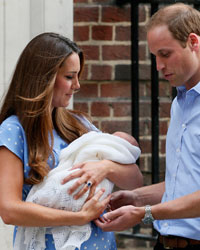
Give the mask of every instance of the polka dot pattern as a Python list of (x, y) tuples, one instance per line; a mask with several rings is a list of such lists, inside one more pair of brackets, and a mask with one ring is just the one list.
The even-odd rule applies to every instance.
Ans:
[[(24, 176), (27, 177), (30, 170), (28, 162), (28, 151), (25, 133), (17, 117), (15, 116), (11, 116), (2, 123), (0, 127), (0, 146), (5, 146), (7, 148), (21, 159), (24, 165)], [(83, 243), (80, 250), (104, 250), (102, 249), (111, 250), (116, 250), (116, 244), (113, 232), (104, 232), (100, 229), (96, 227), (95, 223), (91, 223), (92, 225), (92, 232), (91, 236), (89, 240)], [(54, 131), (53, 133), (54, 137), (54, 143), (53, 150), (55, 161), (55, 166), (53, 166), (53, 161), (52, 157), (49, 157), (48, 162), (51, 168), (58, 166), (59, 155), (61, 150), (68, 145), (60, 138), (58, 134)], [(46, 234), (46, 250), (55, 250), (54, 241), (51, 234)], [(23, 199), (24, 201), (31, 188), (31, 185), (23, 185)], [(17, 227), (15, 227), (14, 236), (16, 235)], [(86, 120), (82, 121), (86, 123)]]

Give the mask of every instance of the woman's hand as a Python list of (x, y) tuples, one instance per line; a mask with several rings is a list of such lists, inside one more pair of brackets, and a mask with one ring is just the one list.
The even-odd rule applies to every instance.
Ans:
[[(68, 193), (71, 194), (77, 190), (81, 185), (85, 184), (83, 188), (78, 192), (74, 195), (74, 199), (78, 199), (79, 198), (90, 189), (90, 191), (87, 200), (89, 200), (94, 194), (97, 186), (103, 179), (107, 177), (108, 169), (107, 165), (106, 164), (106, 160), (101, 160), (103, 161), (93, 162), (86, 162), (74, 165), (71, 170), (76, 169), (80, 169), (76, 171), (75, 171), (63, 179), (62, 184), (64, 184), (69, 181), (73, 179), (78, 178), (78, 180), (69, 188)], [(89, 181), (91, 184), (89, 187), (87, 184)]]
[(106, 208), (110, 200), (110, 195), (105, 198), (104, 200), (100, 201), (99, 200), (102, 196), (105, 191), (104, 189), (101, 189), (89, 200), (85, 203), (80, 212), (81, 213), (83, 214), (83, 224), (87, 223), (91, 221), (100, 217), (100, 216)]

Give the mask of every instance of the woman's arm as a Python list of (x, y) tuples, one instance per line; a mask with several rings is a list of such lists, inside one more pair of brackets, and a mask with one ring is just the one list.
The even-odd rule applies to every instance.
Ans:
[(9, 224), (23, 226), (41, 226), (45, 227), (50, 226), (78, 225), (82, 225), (87, 223), (97, 217), (103, 212), (109, 202), (110, 196), (101, 202), (99, 202), (99, 198), (103, 195), (103, 190), (101, 190), (89, 201), (85, 204), (80, 212), (72, 212), (49, 208), (32, 203), (22, 201), (22, 191), (24, 178), (23, 173), (23, 165), (20, 159), (14, 154), (5, 147), (0, 147), (0, 214), (5, 224)]
[(107, 178), (120, 188), (125, 189), (134, 189), (142, 186), (143, 184), (143, 177), (137, 165), (135, 164), (126, 165), (118, 164), (118, 163), (106, 160), (105, 161), (105, 167), (107, 171), (106, 178)]
[[(133, 189), (139, 187), (143, 185), (143, 178), (141, 172), (136, 164), (125, 165), (121, 164), (108, 160), (104, 160), (96, 162), (87, 162), (75, 165), (72, 169), (79, 168), (81, 169), (74, 172), (63, 179), (63, 184), (74, 178), (80, 178), (72, 186), (69, 190), (69, 194), (71, 194), (81, 185), (88, 182), (86, 181), (91, 181), (92, 185), (90, 189), (90, 194), (88, 198), (92, 197), (98, 184), (105, 178), (107, 178), (119, 187), (125, 189)], [(88, 189), (86, 185), (75, 195), (75, 199), (77, 199), (83, 195)]]

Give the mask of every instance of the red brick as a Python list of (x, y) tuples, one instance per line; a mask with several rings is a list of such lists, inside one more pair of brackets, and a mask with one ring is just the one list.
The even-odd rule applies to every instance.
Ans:
[(130, 16), (131, 12), (130, 10), (130, 6), (127, 6), (123, 8), (121, 8), (113, 6), (106, 6), (102, 7), (102, 21), (105, 22), (127, 22), (131, 20)]
[[(94, 112), (94, 124), (101, 129), (111, 133), (117, 130), (131, 132), (131, 95), (131, 91), (129, 79), (117, 78), (119, 81), (111, 81), (111, 77), (115, 76), (108, 62), (104, 62), (100, 65), (94, 64), (88, 60), (100, 60), (100, 51), (98, 46), (93, 43), (92, 49), (90, 43), (83, 47), (86, 51), (86, 66), (81, 78), (87, 80), (89, 76), (91, 81), (81, 81), (81, 91), (74, 97), (74, 108), (86, 112)], [(109, 24), (115, 29), (116, 37), (116, 41), (130, 41), (130, 10), (127, 5), (125, 9), (114, 6), (108, 6), (112, 0), (74, 0), (75, 6), (75, 23), (85, 19), (87, 23), (75, 24), (74, 31), (74, 40), (78, 42), (83, 40), (85, 45), (89, 38), (95, 40), (110, 41), (111, 37), (110, 32), (101, 33), (101, 25), (98, 32), (90, 35), (88, 26), (91, 25), (98, 27), (98, 21), (100, 21), (99, 13), (102, 7), (102, 18), (104, 21), (103, 25)], [(140, 120), (139, 122), (140, 144), (142, 151), (142, 155), (140, 158), (140, 165), (144, 173), (145, 184), (151, 184), (151, 140), (149, 140), (151, 133), (151, 102), (150, 97), (151, 93), (150, 72), (150, 66), (146, 63), (150, 58), (149, 53), (145, 53), (146, 49), (144, 45), (139, 47), (139, 58), (144, 61), (139, 66), (139, 71), (140, 81), (139, 86), (140, 104), (139, 108)], [(160, 132), (162, 136), (159, 141), (159, 151), (160, 155), (159, 162), (159, 172), (160, 180), (164, 180), (165, 166), (165, 134), (167, 128), (169, 112), (171, 104), (171, 85), (162, 79), (159, 84), (159, 114), (161, 118), (166, 118), (160, 120), (159, 126)], [(114, 65), (118, 71), (117, 65), (127, 65), (122, 60), (130, 60), (130, 52), (128, 56), (124, 51), (118, 55), (118, 51), (113, 53), (112, 48), (109, 47), (110, 52), (105, 51), (103, 60), (118, 60)], [(139, 19), (140, 23), (139, 28), (139, 41), (146, 41), (146, 33), (144, 24), (147, 18), (147, 14), (143, 5), (139, 5)], [(106, 81), (108, 82), (92, 82), (91, 80)], [(105, 99), (100, 99), (98, 94), (102, 94)], [(112, 118), (107, 110), (112, 111)], [(99, 87), (101, 92), (97, 92)], [(105, 102), (109, 98), (109, 103)], [(125, 23), (117, 23), (118, 21)], [(97, 22), (91, 24), (90, 22)]]
[(74, 105), (74, 110), (76, 110), (84, 112), (88, 114), (88, 109), (89, 111), (88, 104), (89, 103), (84, 103), (76, 102), (75, 100)]
[(139, 41), (146, 41), (146, 30), (145, 26), (139, 26)]
[(146, 84), (144, 82), (140, 82), (139, 87), (139, 96), (142, 97), (146, 96)]
[(161, 154), (165, 154), (166, 152), (166, 140), (161, 140), (160, 143), (160, 152)]
[(151, 172), (151, 164), (152, 166), (151, 161), (151, 156), (147, 156), (142, 154), (141, 155), (139, 159), (139, 166), (142, 172), (146, 174), (147, 172)]
[(86, 60), (99, 60), (99, 46), (85, 45), (80, 45), (78, 46), (82, 49)]
[(74, 26), (74, 39), (75, 43), (77, 41), (85, 41), (89, 40), (89, 26)]
[(92, 65), (91, 68), (91, 79), (94, 80), (111, 80), (112, 74), (112, 66), (108, 65)]
[(141, 102), (139, 105), (139, 111), (140, 117), (151, 117), (151, 105), (150, 101), (144, 101), (146, 102)]
[(149, 80), (151, 79), (150, 75), (151, 75), (150, 65), (141, 64), (139, 67), (139, 78), (142, 80)]
[(143, 5), (139, 5), (139, 22), (145, 22), (146, 20), (146, 15), (147, 17), (146, 13), (145, 6)]
[(169, 82), (167, 81), (160, 81), (159, 84), (159, 95), (163, 97), (170, 97), (171, 95), (171, 89), (172, 89)]
[(75, 95), (75, 100), (80, 100), (80, 98), (94, 98), (94, 97), (96, 98), (98, 94), (98, 88), (97, 84), (85, 84), (81, 83), (81, 88), (79, 92)]
[(139, 159), (140, 167), (140, 169), (143, 173), (146, 169), (146, 157), (145, 157), (141, 155)]
[(88, 3), (88, 0), (74, 0), (74, 3)]
[(139, 123), (139, 134), (142, 136), (147, 136), (151, 135), (151, 123), (149, 119), (144, 119), (146, 120), (140, 120)]
[(99, 102), (93, 102), (91, 106), (91, 115), (94, 116), (102, 117), (106, 117), (110, 116), (110, 108), (109, 103)]
[(130, 41), (131, 39), (131, 30), (130, 26), (117, 26), (116, 29), (116, 36), (115, 40), (118, 41)]
[(160, 105), (160, 118), (166, 117), (164, 118), (170, 117), (171, 102), (160, 102), (159, 107)]
[[(149, 82), (146, 82), (146, 96), (149, 97), (151, 96), (151, 82), (147, 81)], [(150, 69), (150, 68), (149, 67), (149, 69)]]
[(168, 122), (166, 121), (159, 121), (159, 134), (162, 135), (166, 135), (167, 134), (168, 126)]
[(101, 84), (101, 97), (114, 97), (116, 98), (121, 97), (126, 98), (130, 98), (131, 94), (130, 90), (131, 88), (131, 86), (129, 82), (118, 82), (120, 83), (115, 83)]
[(124, 81), (122, 80), (126, 81), (130, 81), (131, 79), (131, 67), (130, 63), (126, 64), (124, 64), (122, 63), (121, 65), (120, 62), (118, 62), (119, 64), (116, 64), (114, 68), (115, 69), (114, 72), (115, 73), (114, 78), (115, 80)]
[(139, 44), (139, 60), (141, 61), (145, 61), (147, 59), (146, 56), (146, 45), (145, 44), (141, 44), (140, 46)]
[(111, 120), (113, 121), (102, 121), (101, 124), (101, 129), (103, 132), (114, 133), (116, 131), (121, 131), (126, 132), (130, 134), (131, 134), (131, 121), (117, 121)]
[(149, 99), (151, 95), (151, 82), (147, 81), (146, 82), (142, 81), (139, 81), (139, 93), (140, 97), (146, 98), (145, 99), (146, 101), (148, 97)]
[(145, 173), (143, 180), (145, 184), (146, 186), (147, 184), (147, 186), (152, 184), (152, 180), (151, 173), (147, 172), (149, 173)]
[(165, 172), (166, 165), (166, 161), (165, 154), (164, 156), (160, 156), (159, 163), (159, 172), (163, 173), (164, 172)]
[(142, 151), (142, 153), (150, 153), (151, 151), (151, 141), (148, 139), (141, 139), (140, 142), (140, 147)]
[(95, 40), (112, 40), (113, 28), (112, 26), (100, 25), (96, 25), (92, 27), (92, 39)]
[(81, 71), (80, 80), (84, 80), (88, 79), (88, 66), (89, 65), (85, 64), (82, 72)]
[[(165, 179), (165, 172), (160, 172), (159, 177), (159, 182), (163, 182)], [(160, 169), (162, 165), (160, 163), (159, 165), (159, 169)], [(151, 246), (154, 247), (154, 245)], [(165, 165), (164, 164), (164, 166), (165, 166)]]
[(92, 0), (93, 3), (108, 3), (108, 0)]
[(146, 157), (147, 161), (147, 171), (150, 172), (151, 172), (152, 168), (152, 157), (150, 156), (148, 156)]
[(92, 119), (92, 122), (95, 127), (99, 129), (100, 129), (99, 122), (100, 121), (94, 121), (96, 120)]
[(131, 103), (129, 102), (125, 103), (127, 102), (115, 102), (113, 103), (112, 104), (113, 109), (114, 113), (114, 116), (117, 117), (131, 116)]
[(99, 9), (98, 7), (94, 7), (89, 5), (85, 6), (79, 7), (74, 6), (74, 20), (75, 24), (77, 22), (97, 22), (98, 20), (99, 13)]
[(106, 45), (102, 47), (102, 54), (103, 60), (130, 60), (131, 56), (131, 47), (128, 45), (115, 45), (109, 46), (111, 45)]

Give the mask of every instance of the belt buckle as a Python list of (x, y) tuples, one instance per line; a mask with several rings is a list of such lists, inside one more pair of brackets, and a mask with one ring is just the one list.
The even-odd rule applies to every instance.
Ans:
[(173, 249), (172, 245), (171, 247), (169, 243), (169, 238), (165, 237), (163, 239), (163, 245), (164, 249)]
[(174, 249), (172, 247), (163, 245), (164, 247), (164, 249)]

